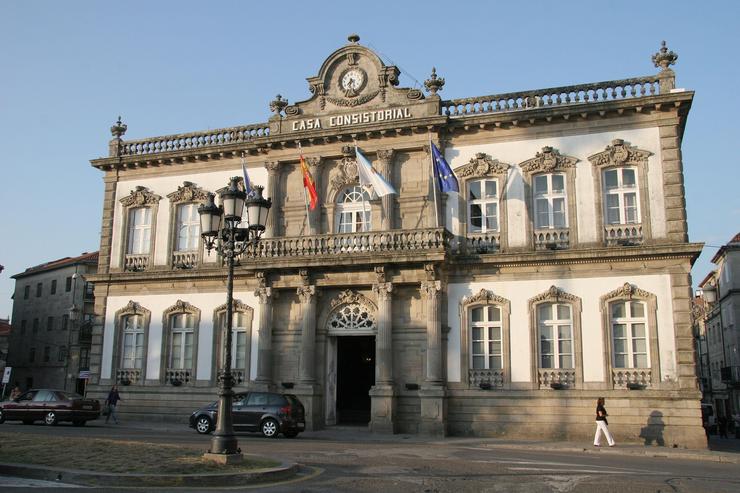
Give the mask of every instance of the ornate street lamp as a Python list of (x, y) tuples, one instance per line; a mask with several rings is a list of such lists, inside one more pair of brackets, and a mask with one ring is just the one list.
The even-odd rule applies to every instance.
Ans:
[[(231, 372), (233, 309), (233, 283), (235, 259), (241, 255), (251, 246), (255, 247), (265, 229), (268, 212), (272, 204), (271, 200), (262, 197), (263, 187), (255, 186), (249, 195), (239, 188), (240, 177), (233, 177), (230, 181), (229, 187), (219, 193), (221, 205), (217, 206), (214, 201), (214, 195), (209, 193), (206, 203), (197, 208), (200, 218), (201, 232), (207, 251), (214, 250), (224, 258), (228, 268), (227, 281), (227, 301), (226, 321), (223, 338), (225, 345), (224, 366), (218, 377), (219, 386), (218, 393), (219, 398), (216, 428), (214, 432), (209, 453), (211, 457), (225, 463), (234, 462), (241, 460), (241, 455), (233, 429), (232, 407), (234, 378)], [(247, 228), (239, 227), (245, 205)]]

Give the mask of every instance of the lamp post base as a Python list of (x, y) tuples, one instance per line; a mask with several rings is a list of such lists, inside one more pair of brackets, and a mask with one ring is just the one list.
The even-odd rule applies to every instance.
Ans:
[(223, 465), (229, 465), (238, 464), (243, 461), (243, 455), (240, 453), (226, 454), (210, 453), (204, 453), (203, 457), (204, 459)]

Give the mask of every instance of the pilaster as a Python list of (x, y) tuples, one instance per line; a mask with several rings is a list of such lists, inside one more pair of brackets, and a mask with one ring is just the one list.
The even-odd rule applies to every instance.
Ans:
[(266, 237), (274, 237), (279, 236), (280, 210), (281, 208), (279, 199), (280, 161), (266, 161), (264, 165), (268, 173), (267, 192), (267, 198), (272, 199), (272, 209), (268, 215), (266, 229), (264, 235)]
[(260, 287), (254, 293), (258, 298), (260, 306), (258, 326), (258, 347), (257, 372), (253, 387), (256, 390), (268, 391), (274, 389), (274, 383), (272, 380), (272, 307), (273, 295), (272, 288), (267, 286), (267, 280), (264, 272), (258, 272), (257, 277), (260, 283)]

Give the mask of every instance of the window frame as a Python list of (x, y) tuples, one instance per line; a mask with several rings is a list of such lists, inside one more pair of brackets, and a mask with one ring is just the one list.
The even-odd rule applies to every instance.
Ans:
[[(373, 215), (372, 196), (365, 188), (358, 184), (354, 184), (342, 188), (337, 194), (334, 201), (335, 205), (334, 210), (334, 214), (336, 225), (336, 234), (365, 233), (373, 231), (372, 217)], [(352, 224), (352, 231), (342, 231), (342, 218), (343, 214), (351, 214), (353, 218), (352, 222), (347, 224)], [(360, 195), (361, 201), (348, 201), (343, 200), (353, 194)], [(359, 215), (362, 215), (361, 230), (356, 229), (357, 224), (356, 220)]]
[[(235, 383), (246, 385), (252, 380), (253, 375), (251, 369), (252, 360), (251, 356), (252, 350), (252, 339), (254, 328), (254, 310), (251, 306), (247, 305), (238, 299), (234, 299), (232, 306), (232, 314), (241, 313), (245, 315), (245, 334), (246, 338), (244, 352), (245, 366), (242, 381), (239, 381), (238, 375), (235, 375)], [(215, 329), (213, 333), (212, 346), (213, 350), (211, 372), (211, 385), (217, 381), (218, 372), (223, 368), (223, 360), (225, 349), (223, 338), (224, 331), (224, 325), (226, 317), (227, 306), (225, 303), (215, 308), (213, 315), (213, 326)], [(233, 365), (237, 358), (236, 351), (236, 339), (239, 335), (234, 331), (234, 338), (232, 341), (232, 368), (235, 370), (243, 370)], [(262, 308), (266, 309), (264, 305)]]
[[(467, 213), (467, 230), (469, 234), (483, 235), (487, 234), (496, 233), (501, 234), (501, 195), (500, 191), (501, 185), (500, 181), (498, 177), (482, 177), (475, 179), (467, 180), (465, 184)], [(481, 208), (481, 231), (473, 231), (471, 208), (476, 205)], [(486, 210), (488, 205), (496, 205), (496, 228), (488, 230), (487, 221), (488, 216)], [(476, 199), (470, 199), (471, 187), (476, 184), (480, 184), (482, 198)], [(494, 198), (488, 198), (483, 191), (488, 189), (487, 185), (489, 182), (494, 183), (496, 190), (496, 194)]]
[[(194, 221), (198, 229), (197, 244), (192, 250), (182, 250), (178, 248), (179, 235), (178, 233), (180, 221), (179, 216), (180, 208), (191, 206), (197, 211), (198, 206), (207, 200), (208, 191), (202, 189), (192, 182), (186, 181), (177, 190), (167, 195), (169, 206), (169, 214), (167, 264), (169, 268), (191, 268), (199, 266), (203, 261), (204, 244), (200, 232), (200, 221), (198, 215)], [(188, 258), (188, 254), (196, 254), (194, 259), (183, 262), (182, 257)]]
[[(111, 364), (111, 381), (107, 383), (118, 383), (118, 370), (129, 372), (128, 375), (138, 375), (138, 379), (130, 381), (133, 384), (138, 384), (142, 385), (146, 382), (149, 341), (150, 324), (151, 320), (151, 313), (148, 309), (144, 308), (137, 302), (130, 300), (127, 305), (115, 312), (114, 319), (113, 356)], [(123, 318), (131, 315), (138, 315), (142, 317), (142, 326), (144, 333), (142, 369), (130, 369), (122, 367), (124, 343), (124, 331)]]
[[(554, 369), (558, 370), (575, 369), (575, 362), (573, 328), (573, 312), (571, 303), (555, 302), (544, 302), (537, 305), (537, 320), (538, 352), (538, 364), (540, 369)], [(544, 366), (542, 358), (546, 355), (542, 352), (543, 332), (543, 328), (547, 328), (552, 336), (548, 339), (552, 345), (552, 352), (547, 354), (552, 358), (553, 366), (549, 367)], [(567, 307), (569, 314), (568, 319), (561, 319), (559, 315), (559, 307)], [(546, 306), (550, 309), (549, 318), (543, 320), (540, 316), (542, 308)], [(566, 324), (568, 328), (568, 337), (564, 338), (560, 336), (560, 328)], [(572, 365), (567, 367), (561, 364), (561, 358), (565, 356), (569, 357)], [(570, 351), (566, 353), (561, 350), (563, 341), (569, 341), (570, 345)]]
[(471, 373), (477, 371), (473, 368), (472, 339), (472, 310), (476, 308), (493, 306), (500, 310), (501, 343), (502, 355), (502, 377), (500, 382), (494, 382), (493, 385), (506, 389), (511, 388), (511, 362), (510, 339), (510, 324), (511, 304), (509, 300), (497, 295), (493, 291), (483, 288), (479, 292), (462, 298), (459, 305), (461, 350), (460, 355), (461, 381), (465, 386), (473, 388), (480, 383), (476, 381), (477, 377), (471, 380)]
[[(530, 299), (528, 303), (530, 317), (530, 341), (531, 383), (533, 389), (549, 389), (552, 383), (564, 383), (579, 389), (583, 389), (583, 360), (582, 337), (582, 299), (553, 285), (548, 290)], [(541, 364), (538, 315), (539, 311), (539, 306), (545, 304), (565, 304), (570, 305), (571, 311), (572, 330), (573, 368), (541, 368)], [(573, 371), (573, 376), (571, 380), (566, 373)], [(566, 382), (562, 381), (564, 375)]]
[(50, 295), (55, 295), (57, 290), (57, 281), (58, 280), (55, 279), (51, 280), (50, 293)]
[[(128, 257), (141, 257), (146, 259), (146, 265), (141, 270), (151, 269), (153, 265), (154, 256), (156, 245), (157, 218), (161, 197), (153, 193), (145, 187), (138, 185), (135, 189), (131, 190), (129, 195), (125, 196), (119, 200), (121, 207), (121, 217), (122, 219), (119, 231), (121, 239), (119, 249), (120, 250), (118, 271), (137, 270), (133, 268), (127, 269), (126, 261)], [(150, 233), (148, 253), (134, 254), (129, 254), (129, 240), (131, 232), (131, 211), (140, 208), (149, 208), (151, 216), (150, 225)]]
[(650, 375), (649, 386), (654, 389), (663, 387), (667, 385), (661, 381), (661, 368), (657, 327), (657, 296), (629, 283), (625, 282), (622, 287), (616, 289), (600, 297), (600, 308), (602, 316), (602, 335), (605, 349), (604, 353), (605, 385), (610, 389), (624, 388), (617, 385), (618, 374), (620, 371), (628, 374), (632, 371), (639, 375), (641, 368), (618, 368), (614, 366), (613, 336), (611, 312), (613, 302), (634, 301), (640, 301), (645, 304), (646, 334)]
[[(166, 309), (163, 314), (162, 323), (163, 331), (160, 352), (160, 383), (164, 384), (168, 382), (167, 374), (168, 370), (190, 372), (190, 378), (182, 383), (186, 385), (194, 385), (197, 377), (198, 351), (198, 347), (200, 319), (201, 311), (197, 308), (184, 300), (178, 300), (175, 304)], [(193, 321), (192, 368), (176, 368), (170, 366), (172, 355), (172, 349), (173, 321), (176, 315), (192, 315)]]

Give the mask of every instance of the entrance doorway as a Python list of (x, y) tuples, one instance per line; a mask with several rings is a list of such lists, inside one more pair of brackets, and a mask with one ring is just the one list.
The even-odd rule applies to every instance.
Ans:
[(344, 336), (337, 338), (337, 374), (336, 397), (336, 416), (338, 424), (367, 424), (370, 420), (371, 403), (369, 393), (370, 389), (375, 383), (375, 336)]

